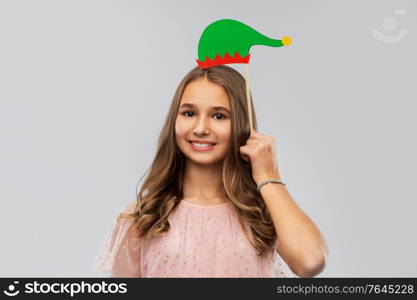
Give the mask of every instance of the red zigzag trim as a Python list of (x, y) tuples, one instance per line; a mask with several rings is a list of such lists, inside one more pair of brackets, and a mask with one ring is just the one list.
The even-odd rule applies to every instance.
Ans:
[(215, 66), (220, 65), (234, 63), (249, 63), (250, 55), (250, 54), (242, 58), (238, 52), (236, 51), (233, 57), (231, 57), (226, 51), (224, 58), (222, 58), (219, 53), (215, 56), (214, 60), (212, 60), (207, 56), (205, 61), (204, 62), (197, 59), (196, 60), (197, 63), (200, 68), (206, 68)]

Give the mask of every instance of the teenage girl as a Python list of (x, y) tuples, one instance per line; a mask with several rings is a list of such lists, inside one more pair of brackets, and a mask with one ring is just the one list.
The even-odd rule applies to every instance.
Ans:
[[(156, 154), (136, 200), (123, 207), (101, 246), (94, 263), (94, 270), (108, 273), (112, 277), (314, 277), (324, 269), (328, 251), (324, 238), (313, 222), (295, 203), (281, 179), (277, 163), (275, 138), (258, 133), (254, 107), (251, 101), (253, 130), (250, 134), (245, 85), (245, 80), (240, 73), (231, 67), (222, 65), (204, 69), (196, 67), (187, 74), (180, 83), (173, 98), (158, 141)], [(265, 182), (273, 178), (277, 182)]]

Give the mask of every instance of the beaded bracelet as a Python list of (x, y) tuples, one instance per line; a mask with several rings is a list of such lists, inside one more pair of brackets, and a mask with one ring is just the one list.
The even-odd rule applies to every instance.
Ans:
[(273, 182), (274, 183), (278, 183), (283, 185), (286, 186), (286, 184), (281, 181), (283, 180), (277, 179), (269, 179), (264, 181), (263, 181), (257, 186), (257, 190), (260, 191), (261, 187), (266, 184), (269, 183)]

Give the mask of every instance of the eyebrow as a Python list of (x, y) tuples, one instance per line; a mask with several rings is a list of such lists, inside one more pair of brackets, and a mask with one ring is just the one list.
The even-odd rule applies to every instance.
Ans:
[[(226, 108), (221, 106), (213, 106), (211, 107), (213, 110), (220, 111), (225, 111), (229, 113), (231, 112)], [(195, 107), (195, 105), (190, 103), (185, 103), (183, 104), (179, 107), (180, 109), (184, 107), (193, 108)]]

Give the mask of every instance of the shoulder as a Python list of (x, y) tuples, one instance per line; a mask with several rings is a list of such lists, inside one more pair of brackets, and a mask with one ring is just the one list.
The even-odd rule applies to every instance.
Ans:
[(135, 200), (125, 204), (124, 204), (120, 210), (121, 213), (126, 214), (130, 214), (134, 212), (135, 212), (137, 203), (137, 201)]
[(134, 219), (132, 214), (135, 212), (136, 208), (136, 201), (133, 201), (126, 204), (122, 205), (115, 217), (115, 222), (120, 225), (125, 225), (133, 223)]
[(119, 234), (124, 235), (128, 234), (134, 226), (132, 226), (135, 222), (135, 216), (132, 214), (135, 212), (136, 208), (136, 201), (133, 201), (123, 205), (119, 210), (119, 212), (116, 216), (115, 220), (115, 224), (113, 230), (117, 232), (119, 232)]

